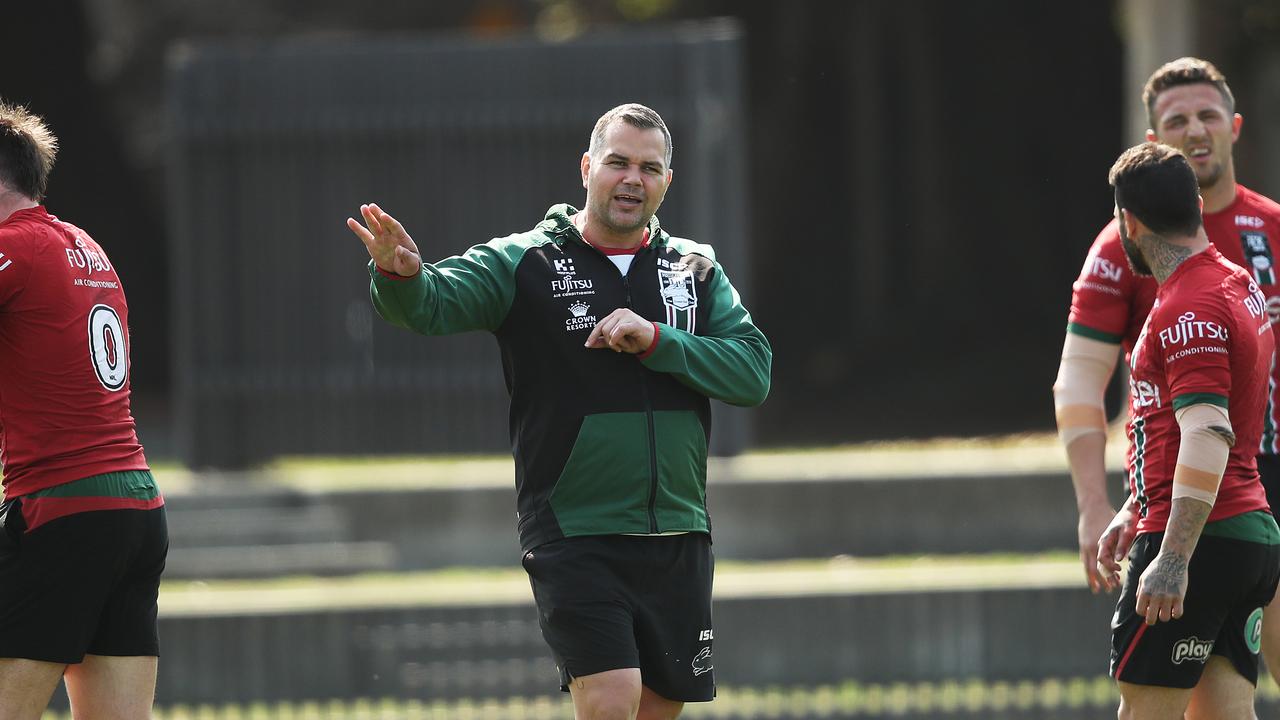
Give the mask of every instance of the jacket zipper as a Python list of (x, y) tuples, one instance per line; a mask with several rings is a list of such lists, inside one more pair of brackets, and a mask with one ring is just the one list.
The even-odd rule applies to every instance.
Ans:
[[(647, 508), (649, 523), (649, 531), (652, 535), (658, 532), (658, 524), (656, 516), (656, 500), (658, 488), (658, 480), (656, 450), (656, 435), (652, 405), (643, 368), (637, 361), (636, 365), (646, 418), (650, 468), (650, 489)], [(623, 276), (623, 282), (626, 304), (629, 309), (632, 305), (630, 284), (628, 276)], [(636, 261), (638, 257), (633, 260), (633, 268)]]
[[(636, 366), (646, 418), (650, 468), (650, 489), (647, 507), (650, 535), (660, 532), (656, 516), (656, 504), (658, 485), (656, 442), (656, 434), (652, 404), (643, 368), (637, 360)], [(633, 259), (631, 267), (622, 277), (625, 304), (628, 309), (632, 308), (631, 288), (629, 281), (630, 270), (634, 269), (641, 253), (654, 249), (652, 243), (649, 247), (640, 249)], [(603, 252), (588, 243), (584, 239), (582, 243), (595, 252), (610, 266), (614, 265)]]

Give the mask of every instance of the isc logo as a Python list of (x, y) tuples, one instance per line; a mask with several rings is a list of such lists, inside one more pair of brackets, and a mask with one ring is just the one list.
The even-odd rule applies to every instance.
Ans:
[(701, 630), (699, 637), (699, 642), (712, 641), (713, 639), (713, 631), (709, 629)]

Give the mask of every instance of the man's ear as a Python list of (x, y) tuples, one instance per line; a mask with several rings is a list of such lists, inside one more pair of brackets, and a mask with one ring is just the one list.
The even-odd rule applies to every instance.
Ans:
[(591, 159), (589, 152), (584, 152), (580, 160), (580, 169), (583, 187), (586, 189), (587, 185)]
[(1120, 209), (1121, 218), (1121, 222), (1125, 223), (1125, 228), (1127, 236), (1132, 240), (1136, 240), (1139, 235), (1139, 228), (1140, 222), (1136, 215), (1126, 209)]

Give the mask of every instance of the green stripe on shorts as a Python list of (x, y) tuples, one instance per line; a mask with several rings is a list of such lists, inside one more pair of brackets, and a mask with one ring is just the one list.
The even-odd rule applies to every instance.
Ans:
[(1201, 535), (1239, 540), (1267, 545), (1280, 545), (1280, 528), (1271, 514), (1264, 511), (1254, 511), (1206, 524)]
[(152, 500), (161, 494), (150, 470), (129, 470), (101, 474), (92, 476), (35, 492), (25, 496), (32, 498), (55, 497), (104, 497)]

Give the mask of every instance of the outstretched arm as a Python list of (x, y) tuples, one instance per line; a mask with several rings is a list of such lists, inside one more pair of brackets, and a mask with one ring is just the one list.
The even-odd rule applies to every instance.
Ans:
[(366, 226), (348, 217), (347, 225), (365, 245), (370, 255), (371, 299), (379, 315), (393, 324), (427, 335), (439, 335), (474, 330), (496, 330), (508, 313), (514, 294), (514, 268), (526, 246), (515, 236), (474, 246), (461, 255), (447, 258), (433, 264), (423, 264), (417, 246), (401, 224), (375, 204), (360, 206)]

